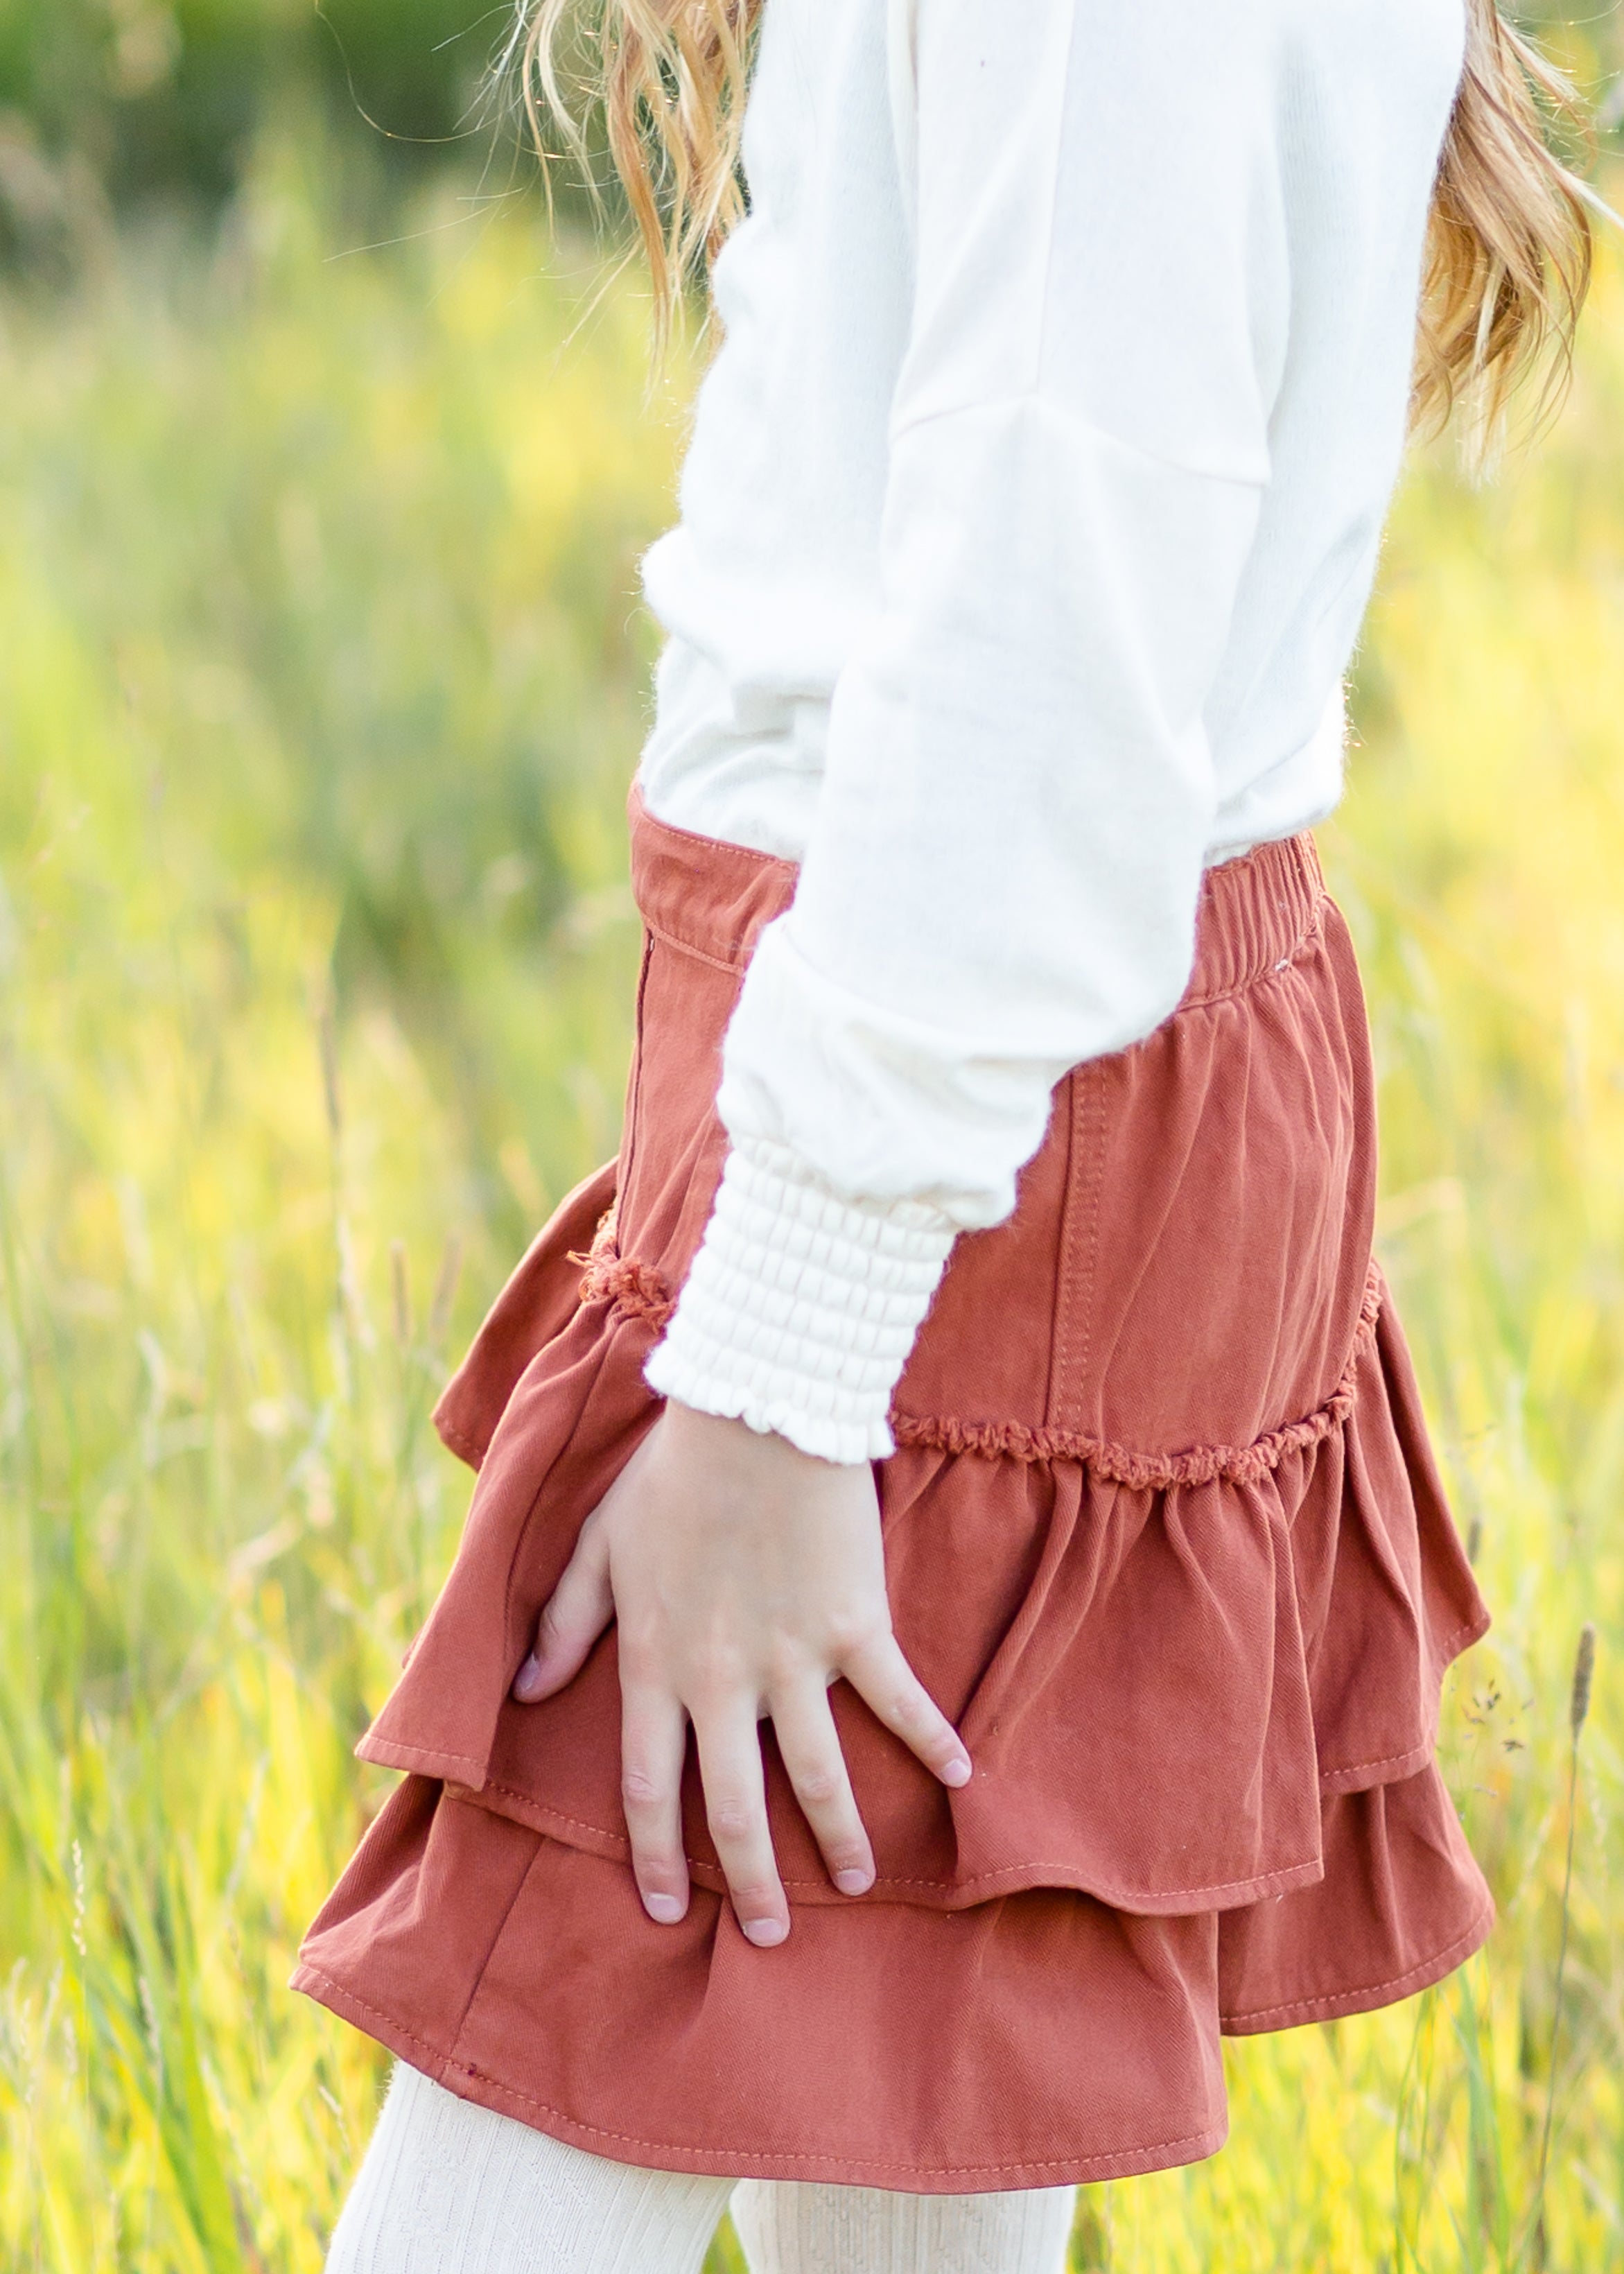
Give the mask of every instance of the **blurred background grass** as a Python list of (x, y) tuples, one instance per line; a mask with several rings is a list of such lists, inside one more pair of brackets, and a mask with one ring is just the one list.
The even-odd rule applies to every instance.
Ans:
[[(668, 516), (683, 388), (646, 398), (643, 303), (565, 214), (550, 237), (515, 147), (464, 124), (500, 19), (455, 0), (186, 0), (0, 4), (0, 2266), (57, 2270), (314, 2270), (381, 2081), (374, 2049), (282, 1989), (295, 1940), (387, 1782), (349, 1756), (455, 1544), (464, 1481), (425, 1425), (441, 1374), (552, 1199), (614, 1147), (635, 947), (620, 810), (643, 721), (650, 637), (635, 604), (636, 553)], [(1455, 1982), (1390, 2014), (1232, 2046), (1233, 2144), (1208, 2166), (1086, 2193), (1075, 2263), (1147, 2274), (1624, 2268), (1624, 1714), (1615, 1668), (1624, 1622), (1624, 260), (1608, 247), (1571, 403), (1554, 434), (1478, 493), (1433, 452), (1408, 477), (1357, 674), (1352, 794), (1322, 845), (1362, 944), (1378, 1037), (1386, 1153), (1381, 1237), (1497, 1628), (1451, 1685), (1443, 1737), (1452, 1782), (1503, 1911), (1495, 1941)], [(1586, 1618), (1602, 1636), (1595, 1707), (1583, 1740), (1566, 1986), (1557, 2012), (1572, 1654)], [(1566, 47), (1605, 98), (1607, 51), (1575, 32)]]

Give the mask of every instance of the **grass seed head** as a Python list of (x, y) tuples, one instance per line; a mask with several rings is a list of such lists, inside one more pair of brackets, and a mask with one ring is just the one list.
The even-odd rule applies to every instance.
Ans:
[(1593, 1624), (1587, 1623), (1582, 1630), (1575, 1656), (1570, 1701), (1570, 1728), (1575, 1740), (1587, 1717), (1590, 1706), (1595, 1662), (1596, 1630)]

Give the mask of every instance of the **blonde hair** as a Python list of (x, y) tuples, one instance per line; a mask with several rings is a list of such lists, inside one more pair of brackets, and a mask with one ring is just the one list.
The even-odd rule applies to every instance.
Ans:
[(1495, 0), (1468, 0), (1465, 63), (1442, 153), (1432, 207), (1412, 408), (1422, 430), (1440, 431), (1458, 406), (1468, 411), (1473, 455), (1483, 456), (1501, 427), (1511, 396), (1525, 377), (1543, 374), (1537, 406), (1546, 410), (1558, 400), (1569, 372), (1574, 329), (1590, 284), (1592, 261), (1591, 192), (1552, 149), (1546, 113), (1583, 131), (1587, 121), (1574, 86), (1500, 12)]
[[(1521, 380), (1544, 367), (1543, 403), (1554, 400), (1568, 370), (1573, 329), (1589, 283), (1591, 260), (1590, 193), (1551, 147), (1545, 112), (1577, 123), (1583, 112), (1574, 87), (1501, 14), (1495, 0), (1467, 0), (1466, 60), (1440, 161), (1432, 211), (1413, 403), (1417, 425), (1441, 429), (1457, 407), (1467, 407), (1477, 444), (1486, 446)], [(740, 137), (752, 46), (763, 0), (523, 0), (514, 49), (522, 56), (525, 105), (545, 159), (546, 117), (556, 120), (590, 179), (587, 122), (596, 109), (649, 263), (661, 347), (687, 287), (707, 266), (745, 208), (739, 169)]]
[(751, 54), (763, 0), (520, 0), (520, 22), (513, 49), (521, 57), (526, 111), (544, 163), (550, 162), (545, 121), (556, 120), (589, 184), (596, 187), (587, 127), (596, 110), (648, 262), (653, 289), (657, 350), (664, 348), (686, 289), (708, 266), (746, 208), (740, 170), (740, 144)]

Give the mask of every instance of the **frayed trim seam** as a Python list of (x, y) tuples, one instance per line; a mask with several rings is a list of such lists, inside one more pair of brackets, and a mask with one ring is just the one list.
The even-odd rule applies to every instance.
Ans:
[(588, 1265), (579, 1288), (583, 1304), (608, 1303), (618, 1318), (642, 1320), (661, 1330), (668, 1323), (675, 1306), (667, 1281), (657, 1268), (597, 1251), (588, 1257), (570, 1257)]
[[(971, 1422), (954, 1417), (914, 1415), (893, 1411), (888, 1418), (897, 1446), (1036, 1464), (1075, 1462), (1102, 1480), (1132, 1489), (1160, 1490), (1223, 1481), (1240, 1484), (1259, 1483), (1291, 1452), (1312, 1449), (1344, 1425), (1354, 1409), (1357, 1371), (1376, 1334), (1384, 1297), (1382, 1275), (1372, 1259), (1351, 1352), (1337, 1387), (1315, 1412), (1267, 1433), (1245, 1447), (1204, 1446), (1169, 1455), (1138, 1451), (1081, 1431), (1006, 1421)], [(587, 1267), (580, 1286), (583, 1303), (606, 1303), (617, 1318), (640, 1321), (663, 1331), (675, 1306), (667, 1281), (658, 1268), (617, 1256), (607, 1244), (595, 1243), (591, 1254), (576, 1258)]]
[(1336, 1389), (1313, 1413), (1266, 1434), (1244, 1448), (1207, 1445), (1169, 1455), (1139, 1452), (1080, 1431), (1009, 1422), (974, 1424), (950, 1419), (892, 1414), (891, 1426), (897, 1443), (963, 1454), (1006, 1457), (1027, 1463), (1073, 1461), (1087, 1467), (1094, 1475), (1132, 1489), (1161, 1490), (1215, 1482), (1257, 1483), (1275, 1469), (1289, 1452), (1317, 1446), (1346, 1422), (1354, 1408), (1357, 1370), (1376, 1334), (1385, 1290), (1380, 1271), (1372, 1260), (1352, 1350)]

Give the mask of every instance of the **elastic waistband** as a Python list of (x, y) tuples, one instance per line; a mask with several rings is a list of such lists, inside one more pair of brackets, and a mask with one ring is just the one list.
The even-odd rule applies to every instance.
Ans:
[[(652, 816), (635, 786), (628, 802), (633, 891), (648, 931), (671, 946), (720, 968), (743, 971), (763, 927), (791, 904), (798, 875), (794, 863), (681, 829)], [(1181, 1009), (1237, 992), (1268, 972), (1289, 963), (1320, 925), (1325, 887), (1313, 840), (1308, 833), (1266, 844), (1206, 872), (1199, 901), (1196, 955)]]
[(1317, 851), (1311, 834), (1305, 833), (1264, 844), (1252, 852), (1205, 872), (1198, 909), (1196, 954), (1181, 1009), (1241, 990), (1270, 971), (1289, 964), (1320, 929), (1327, 894)]

